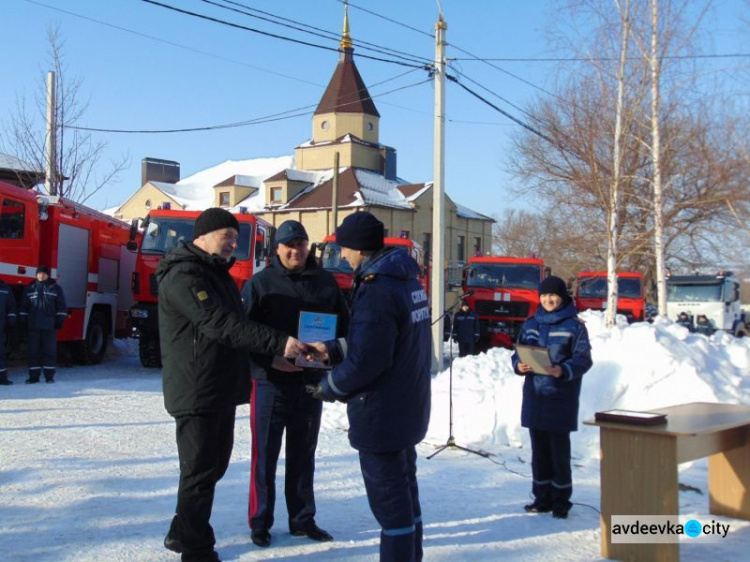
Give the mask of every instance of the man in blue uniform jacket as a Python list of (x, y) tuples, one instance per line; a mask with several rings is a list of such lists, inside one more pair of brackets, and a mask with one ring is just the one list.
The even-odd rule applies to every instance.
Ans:
[(29, 384), (39, 383), (42, 371), (47, 383), (53, 383), (56, 370), (57, 340), (56, 331), (61, 329), (68, 316), (63, 289), (50, 278), (50, 269), (46, 266), (42, 265), (37, 268), (36, 275), (36, 280), (27, 286), (22, 298), (19, 316), (20, 321), (28, 326), (28, 349), (29, 377), (25, 382)]
[(337, 367), (312, 390), (320, 399), (346, 401), (350, 427), (349, 438), (352, 447), (359, 451), (360, 463), (370, 507), (381, 528), (380, 561), (406, 562), (422, 560), (422, 520), (416, 473), (416, 445), (425, 437), (430, 415), (430, 374), (431, 352), (430, 315), (427, 296), (417, 279), (418, 267), (416, 262), (402, 250), (384, 247), (384, 225), (369, 212), (358, 212), (347, 217), (336, 230), (336, 242), (341, 246), (342, 255), (356, 271), (351, 300), (352, 315), (346, 339), (313, 345)]
[(453, 316), (452, 330), (453, 338), (459, 345), (459, 357), (464, 357), (468, 355), (473, 355), (475, 351), (475, 344), (479, 341), (480, 335), (480, 325), (478, 317), (474, 311), (472, 311), (467, 303), (462, 303), (460, 310)]

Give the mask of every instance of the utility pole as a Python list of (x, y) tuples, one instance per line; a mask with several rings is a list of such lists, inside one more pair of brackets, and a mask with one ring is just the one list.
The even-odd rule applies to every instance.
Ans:
[[(445, 219), (444, 170), (445, 76), (445, 33), (448, 28), (441, 11), (436, 27), (436, 50), (434, 76), (435, 84), (434, 128), (434, 168), (433, 201), (431, 295), (432, 317), (436, 318), (442, 316), (444, 309), (444, 268), (445, 244), (444, 225)], [(443, 367), (443, 317), (432, 326), (432, 339), (433, 351), (431, 372), (439, 372)]]
[(332, 186), (332, 197), (331, 220), (332, 225), (329, 225), (328, 234), (334, 233), (337, 226), (338, 197), (339, 175), (339, 165), (340, 156), (339, 152), (334, 152), (334, 162)]
[(53, 196), (57, 195), (56, 153), (57, 152), (56, 145), (57, 128), (56, 119), (56, 91), (55, 72), (49, 71), (47, 77), (47, 108), (46, 141), (45, 145), (46, 153), (46, 174), (45, 187), (49, 195)]

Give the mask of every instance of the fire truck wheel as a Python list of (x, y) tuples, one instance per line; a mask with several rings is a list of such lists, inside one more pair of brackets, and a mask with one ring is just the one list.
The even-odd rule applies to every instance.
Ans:
[(161, 368), (162, 366), (161, 360), (160, 345), (157, 333), (156, 337), (146, 337), (145, 334), (139, 339), (139, 356), (142, 366), (146, 368)]
[(82, 364), (87, 364), (91, 365), (100, 363), (104, 357), (107, 347), (109, 335), (109, 331), (106, 318), (101, 312), (93, 312), (90, 318), (85, 340), (80, 343), (79, 352), (79, 359)]

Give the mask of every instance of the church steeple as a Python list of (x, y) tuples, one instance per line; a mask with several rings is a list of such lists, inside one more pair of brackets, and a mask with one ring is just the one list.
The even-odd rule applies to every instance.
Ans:
[(340, 42), (340, 57), (329, 83), (313, 115), (312, 124), (313, 128), (311, 141), (295, 149), (296, 166), (303, 170), (331, 169), (334, 153), (339, 152), (341, 157), (340, 166), (362, 168), (382, 172), (384, 159), (379, 141), (379, 113), (358, 70), (353, 57), (353, 42), (350, 35), (348, 12), (348, 3), (345, 2), (345, 10), (342, 35)]

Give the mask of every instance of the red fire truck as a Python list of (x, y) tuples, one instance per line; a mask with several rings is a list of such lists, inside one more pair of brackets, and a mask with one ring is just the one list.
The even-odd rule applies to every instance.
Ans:
[[(139, 340), (139, 358), (144, 367), (161, 367), (157, 302), (158, 290), (155, 271), (163, 256), (180, 241), (191, 241), (195, 221), (201, 211), (159, 209), (152, 210), (144, 220), (136, 219), (131, 226), (130, 248), (137, 251), (135, 270), (132, 276), (132, 292), (135, 303), (131, 310), (133, 336)], [(240, 290), (251, 276), (265, 267), (271, 254), (274, 230), (271, 224), (251, 214), (237, 212), (236, 216), (240, 224), (238, 247), (234, 255), (236, 261), (230, 271)]]
[[(646, 301), (643, 284), (643, 277), (641, 273), (633, 272), (617, 272), (618, 286), (617, 313), (626, 316), (629, 322), (643, 321), (645, 317), (645, 307)], [(575, 302), (577, 310), (581, 311), (589, 309), (594, 310), (604, 310), (607, 305), (607, 271), (583, 271), (578, 274), (575, 295)]]
[[(314, 250), (321, 261), (322, 267), (332, 273), (336, 279), (340, 289), (347, 295), (351, 290), (354, 278), (354, 272), (348, 262), (342, 258), (340, 246), (335, 241), (335, 235), (328, 235), (321, 244), (317, 244)], [(421, 245), (410, 239), (385, 237), (384, 241), (385, 247), (393, 247), (402, 248), (417, 261), (420, 269), (419, 280), (429, 296), (430, 291), (429, 284), (429, 268), (425, 264), (425, 253)]]
[(100, 363), (106, 351), (109, 336), (129, 337), (129, 309), (132, 302), (129, 283), (135, 260), (126, 247), (129, 236), (129, 225), (104, 214), (63, 198), (47, 196), (0, 181), (0, 277), (12, 287), (18, 301), (25, 285), (35, 279), (36, 268), (40, 265), (48, 265), (52, 276), (63, 289), (70, 315), (63, 328), (57, 332), (58, 341), (73, 343), (76, 357), (84, 364)]
[(522, 322), (534, 314), (539, 304), (538, 286), (549, 272), (542, 260), (534, 258), (521, 258), (501, 256), (477, 256), (469, 258), (463, 272), (462, 288), (465, 296), (465, 300), (478, 316), (480, 321), (480, 349), (486, 349), (490, 347), (502, 347), (511, 348), (515, 341)]

